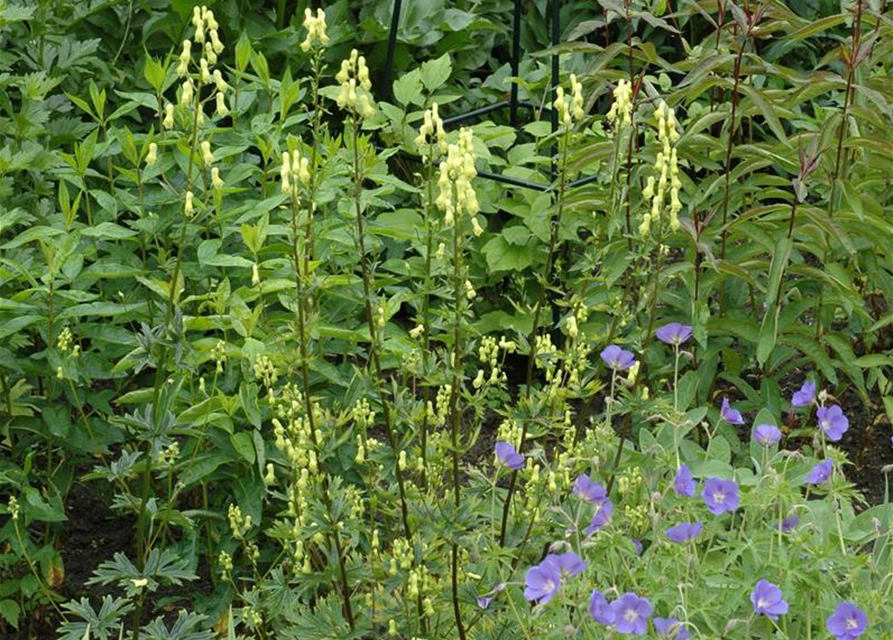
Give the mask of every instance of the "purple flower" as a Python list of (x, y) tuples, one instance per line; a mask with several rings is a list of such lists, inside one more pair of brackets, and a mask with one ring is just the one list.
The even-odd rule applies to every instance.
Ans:
[(826, 436), (833, 442), (839, 441), (848, 429), (849, 423), (841, 408), (837, 405), (833, 405), (826, 407), (820, 407), (817, 411), (817, 417), (819, 426)]
[(799, 523), (799, 517), (795, 514), (794, 514), (782, 520), (781, 525), (781, 529), (783, 533), (787, 533), (794, 529)]
[(478, 606), (482, 609), (487, 609), (491, 603), (495, 598), (497, 594), (505, 589), (505, 583), (500, 583), (495, 586), (493, 590), (484, 596), (478, 596), (476, 599)]
[(721, 417), (730, 424), (735, 425), (740, 425), (745, 424), (741, 412), (731, 407), (730, 403), (727, 397), (723, 397), (721, 409)]
[(761, 580), (757, 582), (754, 590), (751, 595), (751, 599), (755, 613), (765, 615), (773, 620), (777, 620), (779, 616), (788, 613), (788, 603), (783, 599), (781, 590), (778, 586), (765, 580)]
[(806, 380), (798, 391), (793, 394), (791, 401), (792, 406), (797, 407), (801, 407), (809, 405), (813, 403), (815, 399), (816, 383)]
[(655, 629), (661, 637), (666, 637), (670, 640), (687, 640), (691, 638), (691, 634), (682, 624), (677, 618), (667, 618), (655, 617), (653, 621)]
[(752, 436), (754, 441), (765, 447), (769, 447), (775, 445), (780, 441), (782, 434), (780, 430), (774, 425), (764, 423), (759, 425), (754, 428)]
[(811, 485), (816, 485), (823, 484), (829, 480), (833, 471), (833, 462), (831, 458), (827, 458), (813, 467), (807, 476), (806, 482)]
[(599, 504), (607, 500), (607, 493), (604, 486), (595, 482), (587, 475), (582, 474), (577, 477), (572, 492), (591, 504)]
[(602, 359), (608, 367), (616, 371), (623, 371), (628, 369), (635, 363), (635, 358), (633, 353), (625, 350), (616, 345), (610, 345), (603, 350), (600, 355)]
[(609, 626), (613, 624), (615, 620), (615, 614), (606, 598), (597, 588), (592, 591), (590, 602), (590, 613), (592, 618), (601, 625)]
[(630, 540), (631, 540), (634, 546), (637, 555), (641, 555), (643, 553), (644, 549), (643, 543), (638, 539), (634, 537), (630, 536)]
[(679, 495), (687, 497), (693, 497), (696, 492), (696, 484), (693, 478), (690, 468), (683, 463), (677, 470), (674, 482), (674, 489)]
[(666, 344), (678, 347), (687, 341), (692, 336), (692, 328), (691, 326), (673, 322), (660, 327), (655, 334), (658, 339)]
[(540, 564), (530, 568), (525, 575), (525, 584), (524, 597), (528, 600), (543, 604), (549, 602), (558, 592), (561, 582), (561, 571), (558, 563), (554, 560), (554, 556), (547, 556)]
[(691, 541), (698, 537), (702, 531), (703, 527), (703, 523), (699, 522), (681, 523), (672, 527), (667, 530), (665, 535), (672, 541), (681, 545)]
[(652, 614), (653, 608), (649, 601), (631, 592), (627, 592), (610, 604), (615, 619), (614, 623), (617, 632), (623, 635), (643, 635), (647, 633), (648, 621)]
[(592, 535), (606, 525), (610, 519), (613, 512), (613, 503), (609, 500), (597, 505), (597, 512), (593, 516), (588, 527), (584, 531), (584, 533), (587, 537)]
[(868, 619), (864, 612), (855, 605), (848, 602), (844, 602), (839, 605), (831, 616), (827, 619), (826, 624), (827, 631), (838, 640), (854, 640), (864, 632), (868, 623)]
[(583, 572), (588, 567), (588, 563), (575, 553), (571, 552), (567, 552), (562, 554), (550, 554), (547, 559), (551, 558), (558, 566), (562, 574), (569, 577), (573, 577)]
[(504, 441), (500, 441), (495, 444), (495, 452), (500, 461), (510, 469), (515, 470), (521, 469), (524, 466), (525, 456), (517, 451), (514, 446)]
[(733, 512), (739, 507), (739, 493), (737, 485), (733, 480), (726, 480), (716, 477), (711, 477), (706, 481), (702, 495), (703, 499), (707, 506), (709, 511), (716, 515), (720, 515), (725, 512)]
[(487, 609), (490, 604), (495, 597), (495, 593), (494, 595), (480, 596), (476, 598), (477, 605), (482, 609)]

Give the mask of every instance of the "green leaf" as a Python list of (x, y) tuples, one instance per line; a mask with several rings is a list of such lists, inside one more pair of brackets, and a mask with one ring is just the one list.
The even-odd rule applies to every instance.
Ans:
[(138, 232), (126, 228), (111, 222), (104, 222), (92, 227), (87, 227), (81, 230), (81, 236), (110, 239), (116, 239), (114, 240), (129, 238), (138, 235)]
[(419, 69), (416, 69), (404, 75), (393, 83), (393, 90), (395, 99), (401, 104), (405, 106), (412, 104), (422, 105), (422, 83)]
[(235, 47), (235, 55), (236, 67), (239, 72), (242, 73), (246, 70), (250, 60), (252, 51), (252, 47), (248, 36), (246, 32), (243, 30)]
[(10, 625), (17, 630), (20, 611), (20, 607), (16, 601), (9, 599), (0, 600), (0, 616)]
[(805, 354), (821, 370), (823, 375), (833, 384), (837, 385), (837, 373), (829, 356), (819, 343), (806, 335), (794, 334), (788, 333), (779, 337), (779, 343), (790, 346)]
[(482, 250), (486, 258), (488, 266), (491, 272), (508, 271), (520, 271), (530, 266), (533, 261), (533, 252), (528, 246), (519, 246), (511, 244), (500, 234), (485, 244)]
[(787, 143), (788, 139), (783, 126), (780, 120), (776, 114), (776, 108), (761, 90), (744, 83), (739, 85), (739, 90), (752, 101), (763, 117), (775, 136), (782, 142)]
[(858, 358), (854, 362), (855, 365), (862, 368), (870, 368), (886, 366), (893, 366), (893, 356), (882, 354), (870, 354)]
[(452, 68), (451, 62), (448, 52), (439, 58), (422, 63), (420, 70), (420, 75), (421, 81), (429, 92), (432, 92), (444, 84), (449, 78)]
[(145, 60), (144, 67), (144, 77), (151, 87), (158, 93), (162, 91), (166, 75), (164, 66), (147, 53)]
[(260, 428), (262, 419), (257, 397), (258, 391), (257, 383), (244, 382), (240, 385), (239, 392), (239, 396), (242, 408), (250, 423), (256, 428)]
[(760, 366), (764, 365), (775, 348), (777, 337), (778, 318), (780, 310), (780, 306), (774, 306), (767, 309), (762, 322), (757, 347), (757, 360)]
[(777, 301), (782, 279), (787, 265), (792, 247), (792, 241), (784, 235), (777, 240), (770, 265), (769, 276), (765, 305), (767, 309), (775, 305)]
[(253, 465), (255, 461), (255, 452), (251, 432), (244, 431), (232, 434), (231, 438), (231, 442), (234, 448), (237, 452), (249, 465)]

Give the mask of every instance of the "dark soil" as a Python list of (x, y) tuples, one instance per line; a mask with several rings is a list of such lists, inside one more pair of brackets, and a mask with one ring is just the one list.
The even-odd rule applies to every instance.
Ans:
[(891, 425), (882, 407), (875, 405), (868, 407), (856, 396), (840, 398), (840, 405), (849, 419), (850, 428), (837, 445), (846, 452), (853, 465), (845, 470), (846, 476), (863, 494), (869, 507), (884, 503), (885, 493), (885, 475), (882, 470), (886, 466), (893, 465), (893, 446), (891, 446)]
[[(133, 519), (119, 516), (109, 508), (110, 498), (98, 491), (96, 486), (74, 483), (69, 491), (66, 502), (67, 521), (58, 541), (65, 574), (58, 592), (65, 600), (87, 597), (97, 607), (100, 596), (124, 594), (113, 586), (89, 585), (85, 584), (100, 564), (113, 558), (115, 553), (121, 552), (133, 558), (135, 544), (135, 529)], [(144, 604), (144, 622), (174, 610), (173, 602), (187, 606), (199, 594), (209, 594), (214, 592), (207, 566), (199, 566), (199, 579), (177, 588), (161, 588)], [(36, 613), (7, 640), (52, 640), (61, 621), (50, 607)], [(164, 608), (158, 607), (163, 601)]]

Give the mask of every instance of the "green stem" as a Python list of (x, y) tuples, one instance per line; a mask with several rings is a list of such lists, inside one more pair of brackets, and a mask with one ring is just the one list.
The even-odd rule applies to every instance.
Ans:
[[(541, 313), (545, 302), (559, 240), (559, 235), (564, 203), (564, 196), (567, 184), (568, 173), (567, 168), (571, 129), (565, 128), (562, 153), (562, 162), (555, 211), (550, 222), (551, 230), (546, 264), (542, 274), (542, 281), (534, 310), (531, 330), (528, 340), (529, 355), (526, 374), (525, 399), (529, 402), (532, 394), (533, 374), (536, 358), (536, 339), (538, 335)], [(510, 480), (507, 496), (503, 508), (499, 540), (500, 546), (505, 546), (509, 511), (517, 480), (518, 470), (513, 470)], [(528, 429), (528, 420), (525, 419), (518, 451), (523, 453)]]

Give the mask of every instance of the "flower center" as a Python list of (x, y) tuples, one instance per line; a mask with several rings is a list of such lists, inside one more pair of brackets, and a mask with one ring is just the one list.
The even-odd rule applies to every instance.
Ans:
[(724, 503), (725, 499), (725, 494), (721, 492), (717, 492), (713, 494), (713, 498), (715, 502), (720, 504)]
[(846, 621), (846, 625), (847, 629), (851, 629), (850, 630), (858, 628), (858, 624), (856, 620), (852, 618), (851, 618)]
[(631, 623), (637, 621), (638, 615), (636, 611), (632, 609), (629, 609), (625, 612), (624, 617), (626, 621)]
[(550, 580), (547, 580), (544, 584), (542, 589), (546, 592), (550, 592), (554, 590), (555, 589), (555, 585), (554, 581)]
[(757, 606), (758, 609), (762, 609), (766, 607), (768, 604), (767, 600), (762, 599), (758, 599)]

